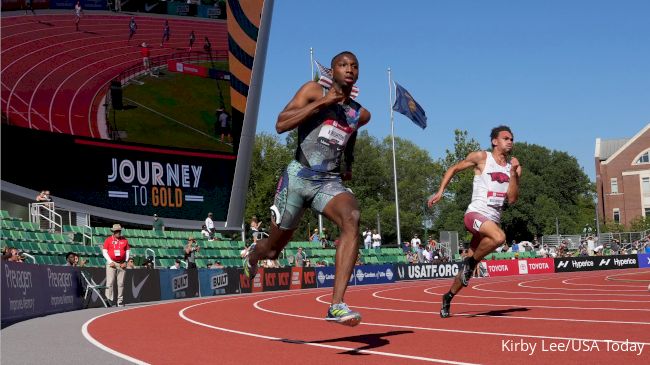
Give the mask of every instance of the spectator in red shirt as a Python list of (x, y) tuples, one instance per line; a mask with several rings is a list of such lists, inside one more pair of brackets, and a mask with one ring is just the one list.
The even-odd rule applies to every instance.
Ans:
[(141, 54), (143, 58), (143, 63), (145, 71), (146, 74), (150, 74), (151, 76), (150, 65), (150, 50), (146, 42), (141, 43)]
[[(105, 294), (111, 305), (124, 306), (123, 299), (123, 294), (125, 271), (130, 254), (130, 248), (127, 239), (121, 236), (121, 232), (122, 228), (120, 224), (114, 224), (110, 230), (114, 233), (105, 240), (102, 252), (106, 262), (106, 282), (107, 288)], [(117, 279), (117, 301), (114, 301), (113, 285), (116, 277)]]

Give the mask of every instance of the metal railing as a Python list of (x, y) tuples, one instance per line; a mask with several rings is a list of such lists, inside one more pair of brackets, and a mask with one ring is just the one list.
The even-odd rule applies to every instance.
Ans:
[(53, 202), (43, 202), (41, 203), (30, 203), (28, 207), (30, 214), (30, 222), (35, 223), (41, 225), (41, 222), (46, 222), (48, 226), (48, 230), (51, 232), (57, 231), (62, 232), (63, 220), (61, 215), (56, 212), (55, 207)]

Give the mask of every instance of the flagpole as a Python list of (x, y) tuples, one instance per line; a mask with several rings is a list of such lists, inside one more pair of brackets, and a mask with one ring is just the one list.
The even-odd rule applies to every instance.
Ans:
[(400, 247), (401, 243), (400, 225), (399, 208), (398, 190), (397, 183), (396, 160), (395, 148), (394, 127), (394, 121), (392, 103), (393, 105), (392, 94), (392, 89), (393, 91), (391, 76), (391, 69), (389, 66), (388, 70), (389, 92), (389, 108), (390, 112), (391, 132), (392, 148), (393, 166), (394, 186), (395, 194), (396, 216), (396, 221), (397, 243), (398, 247)]
[(314, 66), (313, 51), (313, 47), (310, 47), (310, 62), (311, 70), (310, 81), (313, 81), (314, 79)]
[[(311, 70), (310, 81), (314, 81), (314, 64), (313, 51), (313, 47), (310, 47), (310, 60)], [(323, 219), (322, 214), (319, 214), (318, 216), (319, 236), (319, 238), (322, 234), (323, 228)]]

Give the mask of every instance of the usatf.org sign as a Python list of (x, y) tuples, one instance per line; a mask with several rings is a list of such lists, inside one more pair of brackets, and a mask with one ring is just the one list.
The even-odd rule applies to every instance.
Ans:
[(444, 264), (427, 264), (405, 265), (396, 265), (397, 275), (396, 280), (416, 280), (425, 279), (448, 278), (454, 277), (458, 272), (461, 265), (457, 263), (448, 263)]

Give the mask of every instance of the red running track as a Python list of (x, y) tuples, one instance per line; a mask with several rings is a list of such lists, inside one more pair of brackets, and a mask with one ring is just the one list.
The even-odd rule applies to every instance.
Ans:
[(80, 31), (76, 32), (71, 11), (66, 13), (42, 14), (35, 16), (2, 16), (1, 34), (2, 50), (0, 54), (2, 61), (0, 72), (0, 108), (11, 124), (41, 130), (99, 138), (106, 137), (104, 128), (98, 128), (97, 117), (93, 103), (98, 103), (111, 80), (132, 65), (141, 63), (140, 44), (146, 41), (151, 47), (151, 58), (188, 49), (190, 31), (195, 30), (196, 38), (193, 50), (202, 50), (204, 36), (209, 38), (214, 50), (227, 50), (227, 30), (225, 21), (206, 21), (175, 17), (168, 17), (171, 33), (170, 41), (160, 48), (164, 18), (135, 16), (139, 30), (128, 45), (127, 42), (130, 16), (99, 12), (84, 16), (80, 24)]
[[(276, 292), (171, 302), (113, 312), (88, 321), (84, 327), (87, 337), (97, 346), (134, 362), (161, 364), (185, 362), (232, 364), (398, 364), (431, 362), (461, 364), (546, 364), (551, 363), (650, 364), (650, 294), (647, 288), (650, 278), (650, 270), (621, 270), (619, 271), (521, 276), (504, 278), (477, 279), (454, 299), (451, 318), (441, 319), (438, 314), (440, 297), (448, 288), (450, 281), (401, 282), (396, 284), (349, 288), (346, 298), (347, 304), (363, 313), (363, 321), (358, 327), (350, 328), (323, 321), (332, 289)], [(640, 281), (610, 281), (608, 277), (621, 274)], [(116, 333), (117, 328), (129, 328), (127, 332)], [(566, 351), (559, 351), (559, 346), (568, 346)]]

